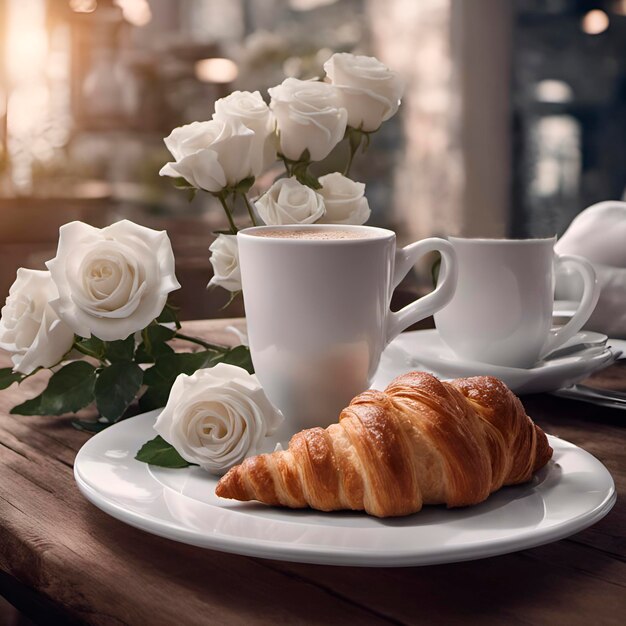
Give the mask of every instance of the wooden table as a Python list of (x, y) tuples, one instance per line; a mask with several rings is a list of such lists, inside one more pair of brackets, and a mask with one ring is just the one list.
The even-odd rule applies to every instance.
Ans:
[[(529, 414), (547, 431), (585, 448), (601, 460), (614, 475), (619, 499), (613, 511), (597, 525), (566, 540), (510, 555), (450, 565), (393, 569), (347, 568), (286, 563), (208, 551), (152, 536), (109, 517), (82, 498), (73, 480), (72, 467), (75, 454), (88, 436), (71, 428), (69, 418), (8, 416), (9, 408), (42, 386), (42, 378), (0, 393), (0, 593), (42, 623), (131, 624), (141, 626), (211, 624), (504, 624), (597, 625), (626, 623), (626, 501), (622, 499), (626, 483), (626, 412), (541, 395), (523, 399)], [(233, 338), (222, 331), (229, 321), (188, 323), (186, 331), (225, 343)], [(0, 355), (1, 367), (8, 365), (7, 355)]]

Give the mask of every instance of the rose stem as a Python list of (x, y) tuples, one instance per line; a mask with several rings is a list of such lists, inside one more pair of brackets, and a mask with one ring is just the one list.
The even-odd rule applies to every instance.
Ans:
[(177, 332), (175, 336), (176, 338), (190, 342), (195, 343), (209, 350), (215, 351), (219, 352), (228, 349), (226, 346), (220, 346), (206, 342), (198, 338), (193, 337)]
[(252, 222), (253, 226), (257, 226), (257, 224), (252, 207), (246, 194), (242, 192), (242, 196), (246, 205), (248, 212)]
[(231, 212), (227, 205), (223, 192), (219, 194), (217, 194), (217, 198), (218, 198), (225, 212), (230, 226), (231, 232), (234, 236), (238, 231), (238, 230), (233, 220)]
[(95, 353), (81, 346), (77, 343), (75, 343), (73, 347), (75, 349), (85, 355), (90, 356), (99, 360), (100, 360), (100, 356)]
[[(102, 365), (106, 365), (107, 361), (101, 357), (101, 356), (79, 344), (78, 342), (74, 342), (72, 348), (85, 355), (93, 358), (99, 361)], [(69, 354), (71, 350), (65, 354)]]
[(293, 176), (293, 174), (289, 165), (287, 158), (282, 155), (280, 155), (281, 159), (282, 160), (285, 167), (287, 177), (289, 177)]
[(350, 151), (349, 158), (344, 172), (344, 176), (349, 176), (351, 167), (355, 156), (358, 149), (361, 143), (361, 135), (359, 134), (357, 141), (353, 141), (351, 137), (349, 141)]

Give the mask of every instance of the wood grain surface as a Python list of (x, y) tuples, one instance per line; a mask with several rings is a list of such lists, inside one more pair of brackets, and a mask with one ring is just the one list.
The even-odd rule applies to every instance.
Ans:
[[(72, 467), (75, 454), (89, 436), (71, 428), (70, 417), (26, 417), (7, 414), (12, 406), (39, 391), (46, 379), (43, 374), (0, 393), (0, 594), (40, 599), (43, 607), (31, 612), (39, 623), (57, 623), (61, 614), (70, 623), (151, 626), (211, 624), (440, 624), (599, 625), (624, 624), (626, 615), (626, 505), (621, 497), (626, 487), (626, 412), (543, 395), (523, 398), (528, 412), (545, 430), (581, 446), (600, 459), (614, 475), (619, 497), (614, 510), (595, 526), (568, 539), (522, 552), (473, 562), (417, 568), (347, 568), (296, 564), (230, 555), (180, 544), (136, 530), (102, 513), (82, 497), (73, 480)], [(185, 331), (217, 342), (232, 343), (235, 336), (223, 331), (233, 320), (186, 323)], [(0, 367), (10, 364), (7, 355), (0, 354)], [(616, 374), (626, 378), (626, 369)]]

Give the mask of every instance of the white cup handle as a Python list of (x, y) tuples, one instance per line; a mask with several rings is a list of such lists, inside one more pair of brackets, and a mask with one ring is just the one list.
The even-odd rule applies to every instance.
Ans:
[(583, 257), (567, 255), (555, 256), (555, 266), (569, 266), (581, 275), (583, 282), (583, 293), (579, 306), (572, 318), (563, 326), (556, 330), (551, 330), (542, 350), (540, 358), (543, 358), (574, 336), (588, 320), (597, 305), (600, 293), (600, 286), (597, 280), (595, 271), (591, 263)]
[(409, 326), (433, 314), (450, 302), (455, 292), (458, 274), (457, 257), (452, 245), (446, 240), (439, 238), (429, 238), (409, 245), (397, 251), (393, 281), (393, 290), (400, 283), (421, 256), (427, 253), (437, 251), (441, 253), (442, 259), (437, 286), (434, 291), (396, 312), (389, 312), (387, 322), (386, 342), (388, 343)]

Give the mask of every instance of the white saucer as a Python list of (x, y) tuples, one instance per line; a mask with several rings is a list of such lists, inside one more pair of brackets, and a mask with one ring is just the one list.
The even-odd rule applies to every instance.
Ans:
[[(572, 385), (611, 363), (621, 352), (614, 347), (593, 347), (569, 354), (565, 356), (546, 360), (529, 369), (512, 368), (461, 360), (441, 339), (436, 329), (405, 332), (393, 340), (383, 353), (380, 365), (371, 387), (382, 389), (396, 376), (411, 370), (418, 369), (429, 371), (445, 379), (482, 375), (489, 375), (497, 377), (507, 384), (511, 390), (518, 394), (525, 394), (551, 391)], [(596, 333), (585, 332), (584, 335), (592, 340), (594, 335), (602, 336)], [(609, 341), (610, 346), (614, 345), (616, 341)]]
[(477, 559), (529, 548), (566, 537), (595, 523), (611, 509), (616, 498), (613, 480), (604, 466), (587, 452), (561, 439), (548, 437), (554, 452), (553, 459), (529, 484), (501, 489), (479, 506), (448, 510), (441, 506), (427, 507), (417, 514), (401, 518), (376, 519), (359, 512), (338, 512), (326, 514), (309, 510), (291, 510), (220, 499), (213, 495), (217, 479), (197, 468), (170, 470), (152, 467), (135, 460), (134, 455), (143, 443), (155, 435), (152, 426), (159, 411), (154, 411), (121, 422), (92, 437), (80, 450), (74, 464), (75, 478), (82, 493), (95, 505), (119, 520), (154, 534), (196, 546), (251, 556), (310, 563), (362, 566), (412, 566)]

